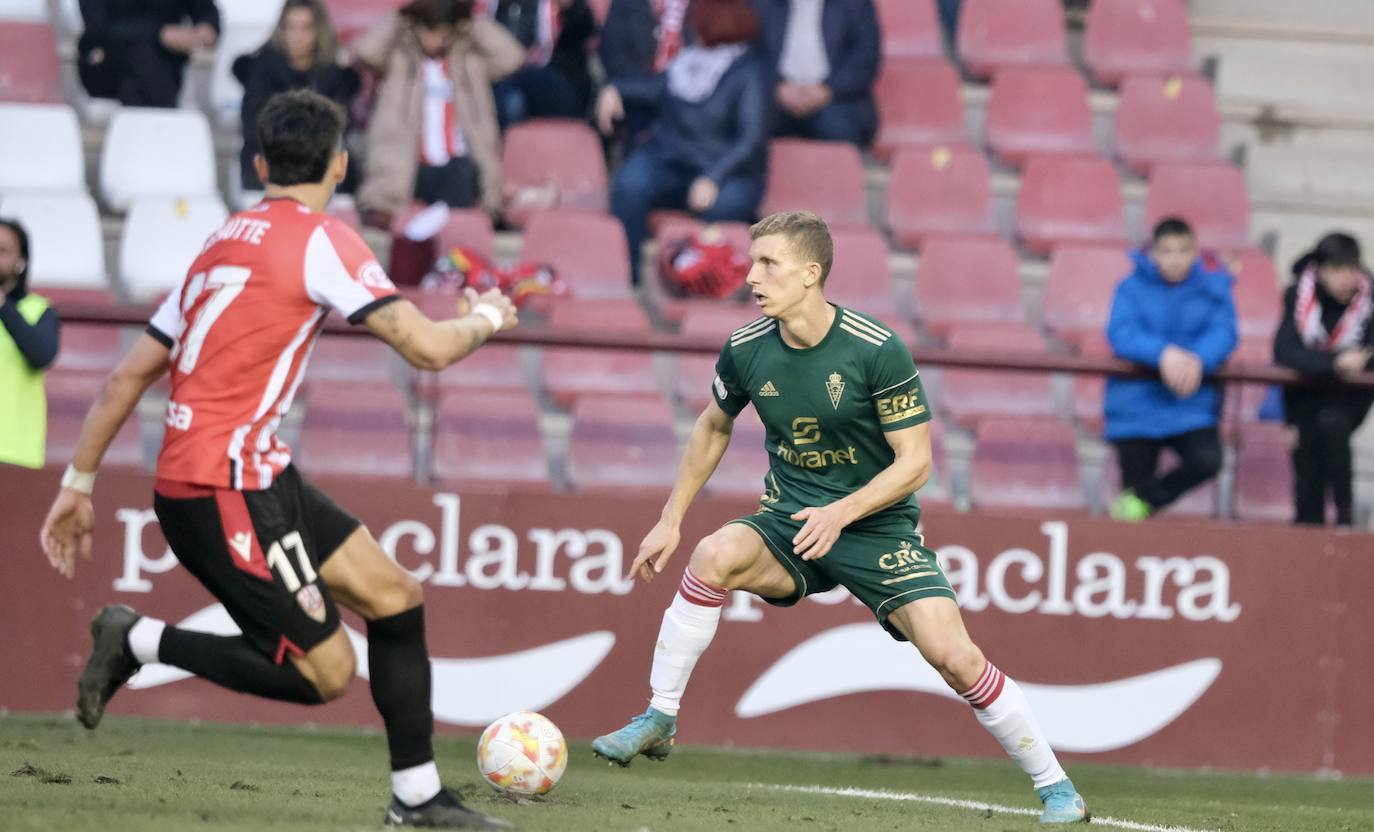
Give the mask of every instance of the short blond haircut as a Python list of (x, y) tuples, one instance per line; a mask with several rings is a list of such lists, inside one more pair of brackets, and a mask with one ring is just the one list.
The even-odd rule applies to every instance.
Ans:
[(772, 235), (781, 235), (785, 237), (792, 254), (807, 263), (814, 262), (821, 266), (820, 282), (823, 287), (833, 264), (833, 239), (826, 223), (819, 215), (808, 211), (784, 211), (767, 216), (751, 227), (750, 233), (753, 240)]

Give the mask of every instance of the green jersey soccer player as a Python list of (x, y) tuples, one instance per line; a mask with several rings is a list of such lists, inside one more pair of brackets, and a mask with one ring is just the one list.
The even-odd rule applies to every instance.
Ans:
[(645, 536), (631, 570), (647, 581), (663, 571), (679, 542), (682, 517), (728, 447), (734, 417), (751, 402), (765, 425), (770, 465), (757, 513), (733, 521), (697, 543), (658, 635), (650, 677), (650, 709), (619, 730), (594, 740), (595, 753), (626, 766), (639, 753), (659, 760), (670, 754), (681, 699), (692, 669), (714, 637), (728, 590), (744, 590), (782, 607), (841, 584), (864, 603), (894, 638), (911, 642), (1031, 778), (1045, 807), (1041, 822), (1068, 823), (1087, 819), (1086, 806), (1054, 755), (1018, 686), (987, 660), (966, 633), (951, 586), (916, 528), (920, 512), (913, 493), (926, 482), (930, 469), (929, 406), (910, 353), (901, 339), (874, 318), (826, 302), (823, 291), (833, 258), (833, 242), (824, 221), (810, 212), (787, 212), (769, 216), (752, 228), (750, 286), (764, 317), (734, 331), (720, 353), (710, 402), (697, 420), (660, 522)]

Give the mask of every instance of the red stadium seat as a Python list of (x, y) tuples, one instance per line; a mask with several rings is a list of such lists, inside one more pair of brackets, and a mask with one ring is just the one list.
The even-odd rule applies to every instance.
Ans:
[[(45, 379), (48, 413), (46, 443), (47, 464), (64, 464), (73, 458), (85, 416), (99, 395), (107, 377), (104, 372), (63, 369), (67, 365), (60, 358), (57, 366), (49, 370)], [(103, 465), (148, 469), (140, 433), (140, 421), (136, 414), (124, 423), (103, 459)], [(68, 346), (69, 325), (64, 325), (62, 331), (64, 354)], [(118, 331), (111, 327), (104, 329), (116, 335)]]
[[(688, 306), (680, 331), (681, 336), (714, 341), (722, 347), (732, 332), (760, 317), (758, 310), (753, 304), (705, 303)], [(704, 407), (710, 395), (710, 386), (715, 375), (716, 355), (679, 353), (675, 357), (676, 370), (674, 374), (675, 394), (690, 410), (697, 411)]]
[(942, 56), (944, 51), (943, 40), (934, 0), (877, 0), (876, 4), (883, 41), (883, 53), (885, 61), (895, 58)]
[(355, 381), (379, 384), (391, 383), (401, 378), (406, 366), (401, 358), (388, 346), (372, 337), (333, 335), (322, 335), (317, 341), (310, 355), (306, 378), (312, 382), (344, 383)]
[(1059, 153), (1093, 153), (1095, 147), (1087, 84), (1080, 73), (1071, 67), (1050, 66), (1046, 67), (1011, 67), (999, 70), (994, 77), (988, 106), (986, 131), (989, 147), (1007, 164), (1020, 167), (1029, 155)]
[(1196, 77), (1174, 77), (1166, 78), (1133, 76), (1123, 80), (1115, 124), (1115, 141), (1117, 152), (1128, 167), (1137, 172), (1146, 173), (1158, 162), (1212, 160), (1217, 159), (1220, 137), (1220, 120), (1212, 87), (1206, 80)]
[(834, 245), (834, 262), (825, 286), (825, 295), (829, 300), (862, 313), (866, 313), (892, 325), (899, 316), (894, 298), (889, 260), (890, 251), (884, 236), (870, 227), (841, 228), (832, 230)]
[(972, 147), (903, 148), (895, 155), (887, 193), (887, 220), (894, 235), (901, 245), (918, 250), (930, 234), (995, 234), (997, 226), (988, 161), (982, 152)]
[(553, 210), (535, 214), (525, 229), (525, 244), (521, 257), (524, 262), (551, 264), (566, 283), (573, 297), (580, 299), (620, 299), (631, 297), (628, 246), (621, 223), (610, 216), (579, 211)]
[(968, 135), (965, 119), (960, 78), (955, 68), (944, 60), (918, 59), (888, 59), (884, 63), (874, 88), (880, 128), (874, 142), (874, 153), (885, 161), (900, 147), (912, 145), (921, 146), (968, 143)]
[(930, 237), (917, 266), (915, 312), (925, 327), (939, 333), (956, 323), (1021, 323), (1025, 320), (1018, 256), (1010, 244), (1000, 238), (956, 237)]
[(1065, 64), (1067, 59), (1064, 15), (1060, 0), (965, 0), (960, 15), (957, 37), (958, 53), (972, 74), (979, 78), (989, 77), (998, 67), (1016, 65)]
[(505, 193), (507, 200), (506, 219), (514, 225), (523, 226), (538, 207), (526, 199), (526, 195), (552, 186), (557, 189), (558, 207), (600, 212), (606, 210), (608, 202), (608, 181), (601, 141), (593, 130), (583, 122), (568, 120), (535, 120), (515, 125), (506, 132), (503, 143), (502, 167)]
[(673, 415), (668, 405), (659, 398), (642, 396), (597, 396), (580, 398), (574, 411), (568, 459), (568, 474), (573, 486), (619, 489), (668, 488), (674, 481), (678, 457)]
[(539, 406), (534, 397), (525, 389), (490, 390), (467, 389), (446, 392), (439, 401), (434, 440), (434, 474), (438, 479), (453, 482), (489, 481), (527, 483), (547, 483), (549, 479), (548, 460), (539, 426)]
[[(107, 373), (115, 368), (126, 351), (124, 344), (125, 338), (120, 327), (91, 324), (74, 324), (63, 321), (60, 328), (60, 347), (54, 367), (60, 370)], [(60, 316), (65, 298), (80, 303), (97, 303), (114, 307), (119, 306), (111, 292), (34, 289), (55, 303)]]
[(397, 4), (391, 0), (325, 0), (333, 24), (337, 31), (340, 43), (346, 43), (365, 31), (371, 28), (397, 8)]
[(521, 348), (513, 345), (497, 343), (485, 346), (457, 363), (437, 373), (437, 381), (441, 388), (452, 388), (494, 390), (522, 390), (528, 387), (520, 353)]
[[(479, 209), (455, 209), (450, 211), (448, 220), (435, 236), (437, 252), (442, 253), (457, 245), (468, 247), (489, 258), (493, 255), (495, 235), (491, 219), (487, 213)], [(393, 236), (403, 236), (407, 225), (417, 214), (430, 207), (420, 204), (416, 204), (396, 215), (391, 228)]]
[(1106, 326), (1116, 285), (1131, 272), (1133, 264), (1122, 247), (1067, 244), (1056, 247), (1051, 255), (1042, 308), (1042, 320), (1051, 331), (1064, 340), (1073, 340), (1084, 332), (1103, 332)]
[(1294, 515), (1293, 486), (1289, 429), (1284, 425), (1272, 423), (1259, 423), (1245, 426), (1237, 442), (1235, 496), (1235, 515), (1240, 520), (1259, 521), (1290, 522)]
[(972, 456), (971, 485), (972, 504), (977, 508), (1018, 509), (1077, 509), (1085, 505), (1073, 432), (1068, 425), (1056, 420), (1010, 417), (993, 417), (982, 422), (977, 431), (977, 443)]
[(1017, 203), (1017, 233), (1031, 253), (1046, 254), (1057, 244), (1070, 242), (1125, 245), (1126, 234), (1119, 177), (1113, 165), (1104, 158), (1093, 156), (1074, 157), (1033, 157), (1027, 162)]
[[(1226, 385), (1225, 390), (1223, 423), (1228, 425), (1233, 424), (1236, 419), (1250, 424), (1259, 420), (1259, 410), (1268, 393), (1270, 385), (1231, 382)], [(1228, 360), (1228, 364), (1267, 367), (1273, 366), (1272, 354), (1273, 338), (1271, 332), (1268, 336), (1243, 338)]]
[[(995, 415), (1054, 416), (1057, 411), (1050, 375), (1045, 373), (952, 368), (945, 368), (941, 374), (939, 406), (957, 422), (971, 424)], [(953, 327), (948, 339), (948, 348), (956, 352), (983, 351), (1026, 355), (1047, 353), (1047, 348), (1037, 329), (1024, 325), (964, 325)]]
[[(1093, 374), (1074, 374), (1072, 382), (1072, 415), (1075, 420), (1086, 426), (1091, 433), (1100, 433), (1104, 417), (1103, 404), (1106, 376)], [(1111, 359), (1115, 356), (1103, 330), (1083, 332), (1077, 340), (1077, 356), (1087, 359)]]
[(1246, 183), (1242, 171), (1227, 162), (1211, 163), (1160, 163), (1153, 171), (1145, 206), (1147, 226), (1152, 227), (1165, 216), (1179, 216), (1191, 223), (1204, 246), (1223, 248), (1248, 246), (1250, 237), (1250, 207)]
[[(583, 394), (642, 394), (657, 391), (653, 354), (640, 350), (597, 351), (570, 347), (566, 348), (547, 348), (543, 351), (542, 364), (543, 388), (562, 405)], [(549, 323), (551, 329), (570, 333), (623, 334), (647, 334), (651, 328), (643, 309), (633, 300), (582, 302), (566, 301), (553, 303)]]
[(0, 101), (35, 103), (62, 103), (61, 66), (53, 30), (47, 23), (0, 23), (0, 55), (5, 56), (0, 62)]
[(357, 475), (403, 478), (412, 478), (412, 435), (407, 423), (406, 403), (397, 387), (391, 383), (327, 382), (311, 382), (304, 397), (306, 405), (298, 457), (302, 468), (309, 475)]
[(761, 217), (783, 210), (810, 210), (820, 214), (831, 226), (867, 225), (869, 221), (867, 207), (863, 164), (858, 149), (846, 142), (831, 142), (790, 139), (772, 141), (770, 148), (767, 189), (759, 210)]
[(1191, 67), (1191, 42), (1186, 0), (1093, 0), (1088, 12), (1083, 44), (1085, 62), (1098, 80), (1107, 85), (1116, 85), (1122, 76), (1133, 73), (1149, 73), (1157, 75), (1189, 71)]
[(1282, 312), (1282, 289), (1279, 284), (1273, 263), (1264, 252), (1256, 248), (1243, 248), (1231, 253), (1227, 258), (1229, 268), (1236, 278), (1234, 290), (1238, 321), (1238, 329), (1242, 337), (1257, 337), (1272, 338), (1277, 329)]

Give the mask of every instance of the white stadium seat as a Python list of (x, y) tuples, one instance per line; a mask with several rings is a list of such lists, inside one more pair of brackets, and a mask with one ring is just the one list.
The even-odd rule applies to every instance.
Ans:
[(24, 191), (86, 191), (84, 159), (80, 129), (75, 112), (65, 105), (0, 103), (0, 195)]
[(88, 193), (80, 191), (65, 193), (8, 193), (0, 202), (0, 215), (16, 218), (24, 225), (30, 238), (31, 284), (35, 289), (51, 288), (109, 290), (104, 253), (102, 229), (96, 204)]
[(56, 8), (53, 15), (53, 22), (58, 25), (60, 29), (73, 38), (78, 37), (84, 29), (84, 22), (80, 10), (80, 0), (57, 0)]
[(0, 0), (0, 21), (7, 22), (42, 23), (49, 23), (49, 13), (47, 0)]
[(167, 197), (144, 197), (132, 203), (125, 221), (119, 256), (119, 276), (127, 295), (133, 301), (150, 301), (175, 287), (203, 248), (206, 238), (226, 222), (229, 213), (217, 196), (186, 199)]
[(108, 127), (101, 158), (100, 189), (103, 202), (114, 211), (126, 211), (134, 200), (147, 196), (192, 198), (197, 197), (217, 197), (215, 158), (209, 125), (203, 114), (195, 111), (136, 108), (124, 108), (116, 112)]

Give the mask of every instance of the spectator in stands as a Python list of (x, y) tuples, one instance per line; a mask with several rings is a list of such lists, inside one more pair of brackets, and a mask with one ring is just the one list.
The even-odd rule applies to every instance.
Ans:
[[(1285, 312), (1274, 340), (1274, 361), (1308, 376), (1329, 379), (1346, 379), (1374, 367), (1374, 295), (1369, 274), (1362, 267), (1359, 243), (1346, 233), (1331, 233), (1322, 238), (1313, 250), (1293, 264), (1294, 283), (1285, 291)], [(1351, 439), (1374, 403), (1374, 390), (1345, 387), (1288, 388), (1283, 391), (1284, 419), (1297, 430), (1297, 442), (1292, 454), (1296, 524), (1325, 524), (1327, 492), (1335, 503), (1337, 525), (1353, 525)]]
[(27, 232), (16, 220), (0, 219), (0, 324), (4, 325), (0, 333), (0, 462), (31, 468), (42, 468), (45, 460), (46, 406), (44, 371), (56, 358), (59, 346), (59, 319), (45, 298), (27, 291), (27, 278), (30, 259)]
[[(1221, 390), (1204, 379), (1224, 363), (1237, 345), (1237, 323), (1230, 272), (1207, 256), (1199, 256), (1195, 233), (1183, 219), (1166, 218), (1155, 227), (1151, 249), (1134, 253), (1135, 270), (1117, 286), (1106, 332), (1116, 357), (1159, 370), (1160, 379), (1109, 378), (1105, 395), (1105, 437), (1116, 445), (1124, 491), (1111, 506), (1114, 519), (1139, 521), (1169, 505), (1191, 489), (1215, 477), (1223, 458), (1218, 430)], [(1167, 446), (1179, 456), (1179, 465), (1159, 476), (1156, 471), (1161, 450)]]
[[(609, 83), (661, 74), (683, 46), (685, 13), (689, 4), (688, 0), (612, 0), (599, 40), (599, 55)], [(626, 101), (622, 128), (629, 144), (636, 145), (646, 136), (655, 112), (653, 103), (644, 104)]]
[[(360, 89), (361, 79), (355, 69), (337, 64), (337, 39), (328, 12), (321, 0), (287, 0), (270, 39), (255, 52), (238, 57), (233, 64), (233, 72), (244, 88), (241, 112), (243, 139), (240, 162), (243, 188), (250, 191), (264, 190), (254, 168), (253, 160), (259, 149), (256, 125), (258, 115), (273, 94), (302, 88), (311, 89), (338, 103), (347, 110)], [(351, 168), (349, 174), (338, 190), (349, 194), (354, 190), (356, 176)]]
[(219, 14), (213, 0), (80, 0), (84, 30), (78, 41), (78, 73), (83, 86), (91, 97), (117, 99), (126, 106), (173, 108), (177, 106), (187, 59), (195, 52), (212, 50), (218, 40), (220, 24)]
[(765, 70), (749, 45), (757, 33), (758, 18), (747, 0), (693, 0), (687, 15), (687, 24), (694, 42), (680, 51), (662, 75), (624, 78), (604, 88), (596, 107), (599, 127), (609, 135), (624, 116), (626, 102), (657, 102), (659, 112), (647, 141), (632, 151), (611, 182), (611, 210), (625, 225), (635, 283), (639, 282), (639, 252), (647, 233), (649, 213), (657, 209), (687, 209), (708, 221), (751, 220), (763, 193), (766, 170), (767, 119), (768, 99)]
[(479, 205), (494, 216), (501, 212), (503, 201), (500, 162), (500, 136), (491, 84), (515, 71), (524, 63), (524, 49), (504, 28), (484, 17), (472, 17), (472, 0), (412, 0), (395, 13), (386, 17), (351, 45), (359, 61), (381, 75), (375, 108), (368, 124), (366, 163), (358, 200), (366, 223), (389, 228), (391, 217), (415, 201), (430, 204), (441, 202), (455, 208)]
[(774, 135), (849, 142), (863, 147), (870, 143), (877, 129), (877, 113), (872, 91), (879, 69), (881, 40), (874, 0), (756, 0), (760, 13), (763, 46), (769, 67), (774, 73), (772, 81), (777, 106)]
[(596, 20), (586, 0), (481, 0), (480, 5), (519, 40), (526, 50), (526, 64), (509, 77), (496, 83), (494, 92), (502, 130), (531, 118), (585, 118), (591, 100), (592, 82), (589, 65), (589, 45), (597, 32)]

